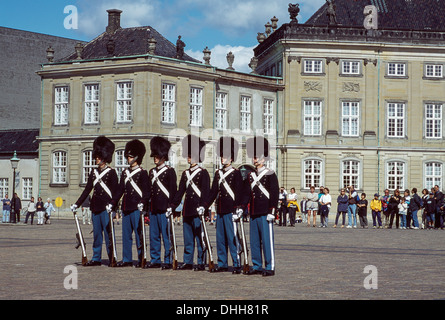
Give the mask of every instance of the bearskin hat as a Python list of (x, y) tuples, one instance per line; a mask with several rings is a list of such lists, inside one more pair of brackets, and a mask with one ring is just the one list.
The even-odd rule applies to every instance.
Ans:
[(259, 158), (263, 157), (265, 160), (269, 160), (270, 155), (269, 154), (269, 143), (267, 139), (263, 137), (255, 137), (247, 139), (246, 144), (246, 148), (248, 157), (252, 158), (256, 157)]
[(165, 162), (169, 160), (168, 154), (169, 156), (169, 151), (171, 147), (171, 143), (166, 139), (162, 137), (157, 136), (157, 137), (152, 138), (150, 142), (150, 146), (151, 152), (150, 157), (154, 157), (157, 156), (161, 158), (164, 158)]
[(190, 157), (192, 160), (192, 162), (203, 162), (205, 158), (205, 148), (206, 144), (203, 140), (198, 137), (194, 135), (189, 135), (182, 139), (182, 157), (185, 158)]
[(93, 145), (93, 151), (92, 155), (93, 159), (99, 158), (100, 159), (106, 163), (111, 163), (115, 149), (115, 146), (113, 142), (109, 139), (104, 136), (99, 136), (94, 140)]
[(221, 137), (218, 142), (216, 148), (216, 152), (219, 157), (231, 158), (234, 162), (237, 158), (239, 147), (238, 141), (232, 137)]
[(131, 156), (135, 158), (137, 157), (136, 162), (139, 164), (141, 164), (145, 155), (146, 151), (145, 145), (139, 140), (135, 139), (135, 140), (130, 141), (126, 144), (124, 156), (126, 157)]

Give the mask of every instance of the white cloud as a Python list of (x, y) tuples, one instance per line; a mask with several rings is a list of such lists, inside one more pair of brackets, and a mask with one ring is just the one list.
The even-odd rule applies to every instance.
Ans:
[(149, 22), (158, 21), (157, 14), (160, 8), (158, 1), (148, 0), (138, 0), (134, 1), (126, 0), (97, 0), (92, 3), (92, 1), (80, 0), (79, 3), (79, 31), (91, 37), (95, 37), (105, 31), (106, 26), (108, 25), (108, 15), (106, 10), (111, 9), (118, 9), (123, 11), (121, 19), (121, 27), (132, 27), (149, 25)]
[[(220, 68), (225, 69), (229, 67), (226, 56), (231, 51), (234, 55), (234, 62), (232, 66), (236, 71), (245, 72), (249, 73), (252, 71), (248, 65), (250, 61), (253, 56), (253, 51), (254, 47), (233, 46), (227, 45), (221, 45), (219, 44), (210, 49), (211, 53), (210, 65)], [(192, 57), (201, 61), (203, 61), (203, 55), (202, 51), (186, 50), (186, 53)]]

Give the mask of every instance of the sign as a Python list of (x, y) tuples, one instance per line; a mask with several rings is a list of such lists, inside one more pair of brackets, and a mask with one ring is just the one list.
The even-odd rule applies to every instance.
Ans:
[(59, 197), (55, 199), (55, 203), (56, 207), (60, 208), (63, 204), (63, 199), (60, 197)]

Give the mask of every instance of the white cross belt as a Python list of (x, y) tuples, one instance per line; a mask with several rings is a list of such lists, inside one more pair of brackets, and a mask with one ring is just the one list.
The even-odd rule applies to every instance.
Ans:
[(165, 167), (158, 171), (154, 170), (153, 171), (153, 175), (152, 182), (151, 180), (152, 185), (156, 182), (159, 187), (161, 190), (167, 197), (168, 199), (170, 196), (169, 192), (167, 189), (159, 179), (160, 175), (165, 172), (168, 168), (169, 167)]
[(270, 199), (270, 195), (269, 193), (264, 186), (264, 185), (261, 184), (260, 181), (262, 178), (267, 172), (267, 170), (265, 170), (262, 172), (257, 176), (255, 172), (252, 172), (251, 175), (253, 179), (253, 181), (251, 184), (251, 188), (253, 191), (253, 189), (256, 185), (264, 195), (269, 199)]
[(142, 170), (140, 167), (138, 168), (130, 173), (130, 172), (127, 168), (125, 172), (126, 172), (125, 184), (129, 181), (133, 188), (138, 194), (142, 199), (142, 192), (138, 185), (136, 184), (132, 178), (135, 174), (141, 171)]
[(197, 168), (196, 171), (191, 174), (189, 170), (186, 171), (187, 181), (186, 186), (187, 188), (191, 185), (193, 189), (198, 196), (199, 197), (201, 197), (201, 192), (197, 186), (193, 181), (193, 178), (203, 169)]
[(236, 169), (232, 168), (225, 173), (224, 174), (223, 170), (220, 170), (220, 174), (219, 185), (223, 184), (223, 185), (233, 200), (235, 200), (235, 196), (233, 191), (225, 179)]
[(100, 185), (103, 189), (109, 196), (111, 199), (112, 197), (112, 195), (110, 190), (106, 184), (104, 183), (102, 179), (111, 169), (109, 166), (108, 168), (103, 171), (103, 172), (99, 174), (97, 170), (94, 170), (94, 173), (96, 178), (93, 183), (93, 188), (98, 182)]

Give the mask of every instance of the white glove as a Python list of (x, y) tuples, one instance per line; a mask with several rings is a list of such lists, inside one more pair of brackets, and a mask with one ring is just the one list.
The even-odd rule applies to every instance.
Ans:
[(273, 222), (275, 220), (275, 216), (272, 214), (268, 214), (266, 218), (268, 222)]
[(72, 212), (73, 212), (77, 211), (78, 207), (76, 204), (72, 204), (71, 207), (70, 206)]
[(106, 207), (106, 209), (108, 213), (112, 212), (112, 206), (113, 208), (112, 204), (108, 204)]
[(205, 208), (201, 206), (197, 208), (198, 215), (200, 216), (200, 217), (204, 215)]
[(236, 209), (236, 211), (232, 216), (232, 221), (234, 222), (238, 222), (241, 218), (243, 215), (243, 210), (241, 208), (237, 208), (239, 209)]
[(168, 207), (170, 208), (167, 208), (166, 215), (167, 219), (168, 218), (172, 215), (172, 208)]
[(139, 211), (142, 212), (144, 207), (145, 206), (141, 203), (140, 202), (137, 206)]

